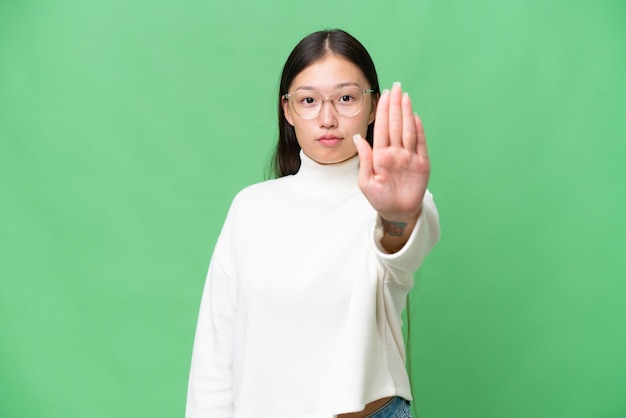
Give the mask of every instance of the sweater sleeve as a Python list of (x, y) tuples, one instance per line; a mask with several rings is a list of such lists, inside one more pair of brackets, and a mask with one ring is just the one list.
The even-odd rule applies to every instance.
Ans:
[(189, 380), (186, 410), (186, 418), (225, 418), (233, 416), (233, 380), (232, 365), (235, 309), (237, 288), (232, 240), (234, 217), (231, 207), (215, 247), (208, 271), (201, 302), (194, 343)]
[(430, 252), (439, 239), (440, 235), (439, 216), (431, 193), (427, 190), (424, 197), (420, 214), (417, 222), (406, 244), (397, 252), (389, 255), (383, 248), (381, 244), (381, 240), (383, 236), (383, 230), (380, 217), (378, 216), (372, 232), (375, 252), (380, 262), (385, 266), (387, 271), (390, 272), (392, 277), (399, 281), (404, 281), (420, 268), (425, 258)]

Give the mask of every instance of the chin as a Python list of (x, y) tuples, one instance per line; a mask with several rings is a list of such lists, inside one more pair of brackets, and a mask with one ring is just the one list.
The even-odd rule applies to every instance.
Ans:
[(357, 154), (356, 150), (352, 153), (342, 153), (341, 155), (337, 155), (319, 156), (319, 158), (313, 158), (317, 163), (328, 165), (341, 163), (354, 158)]

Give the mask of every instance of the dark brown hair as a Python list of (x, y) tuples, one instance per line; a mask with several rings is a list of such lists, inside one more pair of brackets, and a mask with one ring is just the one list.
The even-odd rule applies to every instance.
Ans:
[[(272, 174), (277, 178), (296, 173), (300, 167), (300, 149), (293, 126), (286, 120), (283, 107), (283, 95), (287, 93), (290, 86), (296, 76), (307, 67), (329, 54), (335, 54), (353, 63), (361, 70), (375, 92), (372, 94), (379, 95), (380, 91), (376, 70), (370, 55), (362, 44), (355, 38), (343, 30), (335, 29), (315, 32), (301, 40), (292, 51), (284, 65), (281, 77), (278, 99), (278, 114), (279, 136), (271, 163)], [(368, 127), (366, 138), (369, 143), (373, 143), (373, 121)]]

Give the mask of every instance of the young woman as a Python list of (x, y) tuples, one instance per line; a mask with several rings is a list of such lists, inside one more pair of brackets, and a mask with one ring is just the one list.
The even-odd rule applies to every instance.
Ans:
[(380, 93), (375, 67), (367, 51), (355, 38), (341, 30), (315, 32), (302, 40), (291, 53), (283, 69), (278, 102), (280, 132), (274, 162), (278, 178), (250, 186), (239, 193), (233, 201), (212, 256), (200, 310), (191, 366), (186, 417), (318, 418), (410, 417), (408, 403), (412, 398), (407, 374), (401, 323), (406, 297), (413, 284), (413, 275), (439, 238), (438, 216), (431, 194), (426, 190), (430, 169), (424, 133), (419, 117), (413, 113), (411, 102), (398, 83)]

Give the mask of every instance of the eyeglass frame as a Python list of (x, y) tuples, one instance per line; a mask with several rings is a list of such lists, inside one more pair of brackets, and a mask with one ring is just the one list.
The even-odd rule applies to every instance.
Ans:
[[(353, 117), (359, 114), (363, 107), (362, 103), (359, 110), (355, 113), (351, 115), (341, 115), (338, 111), (333, 102), (331, 96), (324, 96), (322, 95), (320, 107), (316, 115), (308, 118), (302, 116), (296, 111), (291, 102), (290, 101), (290, 105), (294, 111), (301, 119), (310, 120), (314, 119), (318, 117), (322, 111), (324, 103), (326, 101), (330, 102), (332, 107), (339, 116), (346, 117)], [(376, 93), (376, 90), (372, 89), (359, 89), (362, 97), (366, 94)], [(289, 101), (292, 96), (297, 93), (297, 91), (289, 93), (282, 94), (282, 98)], [(336, 90), (337, 93), (341, 88)]]

